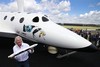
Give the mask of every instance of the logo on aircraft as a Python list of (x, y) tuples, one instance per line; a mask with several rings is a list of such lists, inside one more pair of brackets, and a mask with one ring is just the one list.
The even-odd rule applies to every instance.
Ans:
[[(24, 32), (31, 32), (32, 31), (32, 34), (33, 34), (33, 38), (35, 36), (36, 33), (40, 32), (38, 36), (39, 36), (39, 38), (44, 37), (46, 34), (41, 28), (38, 28), (37, 26), (34, 26), (34, 25), (25, 25), (23, 26), (23, 30)], [(36, 29), (33, 30), (33, 28), (36, 28)], [(37, 27), (37, 28), (36, 27)], [(33, 31), (32, 31), (33, 30)]]

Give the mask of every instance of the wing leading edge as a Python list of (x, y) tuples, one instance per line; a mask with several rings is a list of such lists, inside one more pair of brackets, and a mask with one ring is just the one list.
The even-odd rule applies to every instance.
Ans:
[(10, 25), (5, 24), (2, 22), (0, 22), (0, 37), (4, 37), (15, 38), (13, 37), (17, 36), (17, 34)]

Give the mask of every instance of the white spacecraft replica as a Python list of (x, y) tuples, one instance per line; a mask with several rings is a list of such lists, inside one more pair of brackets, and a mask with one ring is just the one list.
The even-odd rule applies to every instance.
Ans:
[[(77, 51), (92, 52), (93, 52), (98, 50), (96, 46), (95, 46), (90, 42), (84, 38), (70, 30), (63, 27), (57, 24), (50, 20), (47, 16), (40, 13), (30, 13), (24, 12), (23, 4), (23, 0), (17, 0), (18, 6), (18, 10), (19, 8), (18, 12), (0, 12), (0, 36), (9, 37), (13, 37), (17, 35), (23, 36), (22, 37), (34, 42), (40, 43), (48, 45), (49, 48), (49, 45), (56, 48), (57, 47), (63, 48), (65, 49), (69, 49)], [(50, 48), (48, 49), (53, 49), (51, 48)]]

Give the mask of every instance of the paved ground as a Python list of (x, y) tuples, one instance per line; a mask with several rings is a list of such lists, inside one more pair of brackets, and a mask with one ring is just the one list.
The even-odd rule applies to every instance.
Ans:
[[(81, 53), (79, 52), (69, 56), (70, 57), (66, 57), (61, 59), (57, 59), (55, 55), (53, 55), (49, 54), (46, 50), (45, 52), (45, 49), (37, 46), (35, 49), (35, 53), (34, 54), (30, 54), (30, 67), (99, 67), (100, 65), (100, 52), (90, 53)], [(0, 50), (0, 67), (16, 67), (15, 61), (13, 59), (9, 59), (6, 57), (12, 53), (12, 49), (11, 49), (13, 45), (13, 39), (5, 38), (7, 39), (3, 38), (0, 38), (0, 47), (1, 45)]]

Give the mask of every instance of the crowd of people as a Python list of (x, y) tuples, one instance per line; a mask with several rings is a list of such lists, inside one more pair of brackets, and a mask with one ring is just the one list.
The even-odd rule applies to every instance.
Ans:
[(91, 44), (93, 44), (99, 48), (100, 46), (100, 31), (94, 30), (86, 30), (88, 29), (84, 30), (80, 29), (82, 30), (69, 29), (71, 30), (83, 37), (91, 42), (93, 43)]

